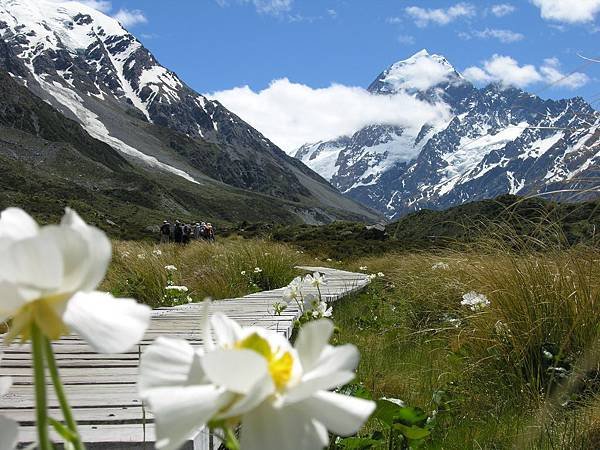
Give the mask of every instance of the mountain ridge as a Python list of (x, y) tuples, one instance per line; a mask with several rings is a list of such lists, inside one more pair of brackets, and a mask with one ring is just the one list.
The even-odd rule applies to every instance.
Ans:
[[(599, 136), (600, 114), (580, 97), (561, 100), (545, 100), (519, 89), (495, 84), (478, 89), (456, 71), (443, 56), (421, 51), (409, 58), (394, 64), (380, 74), (370, 86), (369, 91), (374, 95), (408, 94), (432, 105), (443, 105), (452, 112), (447, 121), (421, 124), (420, 128), (414, 129), (386, 124), (372, 124), (350, 136), (343, 136), (331, 141), (305, 145), (298, 149), (295, 156), (322, 174), (347, 195), (383, 213), (392, 219), (423, 208), (442, 209), (469, 201), (495, 197), (505, 193), (528, 195), (559, 189), (585, 188), (582, 179), (591, 177), (600, 158), (597, 146)], [(430, 67), (436, 67), (425, 80), (410, 78)]]
[(0, 0), (0, 68), (9, 72), (14, 79), (59, 111), (67, 118), (79, 122), (90, 136), (111, 146), (135, 167), (141, 168), (148, 174), (161, 178), (169, 174), (182, 178), (184, 191), (197, 192), (196, 186), (215, 181), (234, 187), (277, 198), (289, 203), (300, 221), (311, 215), (311, 210), (329, 211), (315, 215), (331, 220), (348, 215), (376, 221), (377, 214), (338, 193), (328, 182), (298, 161), (287, 155), (257, 131), (217, 102), (206, 98), (191, 89), (171, 71), (163, 67), (141, 42), (115, 20), (94, 9), (75, 2), (49, 2), (45, 0)]

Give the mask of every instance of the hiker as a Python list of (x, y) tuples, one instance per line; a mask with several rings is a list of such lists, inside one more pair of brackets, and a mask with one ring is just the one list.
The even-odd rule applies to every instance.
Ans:
[(193, 230), (193, 235), (194, 239), (198, 240), (201, 239), (202, 235), (202, 232), (201, 225), (198, 221), (197, 223), (195, 223)]
[(179, 220), (176, 220), (174, 231), (174, 239), (175, 243), (181, 244), (183, 241), (183, 228)]
[(207, 240), (210, 242), (214, 242), (215, 240), (215, 234), (214, 229), (211, 223), (207, 223), (206, 226), (206, 232)]
[(191, 227), (187, 224), (186, 223), (183, 227), (183, 231), (182, 242), (183, 244), (187, 244), (190, 242), (191, 234)]
[(160, 228), (160, 242), (163, 243), (168, 243), (170, 242), (171, 230), (171, 224), (166, 220), (164, 220), (162, 225)]

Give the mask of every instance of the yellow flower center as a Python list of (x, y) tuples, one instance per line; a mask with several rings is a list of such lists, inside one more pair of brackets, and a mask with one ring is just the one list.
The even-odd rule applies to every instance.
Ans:
[(15, 314), (12, 319), (10, 330), (5, 339), (7, 344), (12, 342), (16, 337), (20, 337), (23, 342), (31, 339), (31, 330), (34, 323), (38, 326), (44, 335), (51, 340), (59, 339), (62, 336), (69, 333), (67, 326), (62, 321), (61, 313), (68, 296), (64, 295), (58, 295), (29, 302), (20, 308)]
[(277, 348), (274, 352), (267, 340), (255, 332), (244, 339), (236, 343), (236, 348), (252, 350), (263, 356), (267, 360), (269, 371), (274, 383), (278, 390), (283, 389), (291, 379), (294, 361), (291, 352), (286, 352), (280, 355)]

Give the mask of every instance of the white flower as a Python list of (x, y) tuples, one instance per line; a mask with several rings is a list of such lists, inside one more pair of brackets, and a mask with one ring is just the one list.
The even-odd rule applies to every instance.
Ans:
[(172, 265), (167, 265), (163, 267), (165, 268), (164, 269), (170, 272), (174, 272), (178, 270), (176, 266)]
[(379, 278), (385, 277), (385, 274), (382, 272), (378, 272), (377, 275), (377, 277), (381, 277)]
[(471, 291), (471, 292), (464, 294), (462, 298), (461, 305), (468, 306), (471, 310), (476, 311), (484, 308), (489, 306), (490, 302), (485, 295), (481, 294)]
[(328, 262), (332, 262), (332, 259), (331, 258), (327, 258), (326, 261)]
[(244, 270), (239, 273), (243, 276), (247, 275), (246, 274), (246, 271)]
[(261, 268), (257, 267), (254, 269), (254, 273), (261, 273), (264, 271)]
[(315, 272), (311, 275), (307, 275), (304, 280), (304, 283), (313, 287), (318, 288), (326, 284), (327, 284), (327, 280), (325, 276), (320, 274), (319, 272)]
[(368, 269), (368, 267), (366, 266), (360, 266), (359, 269), (361, 271), (367, 271)]
[(283, 300), (288, 304), (293, 301), (297, 301), (301, 299), (302, 295), (301, 291), (303, 283), (301, 277), (296, 277), (285, 289), (283, 295)]
[[(3, 416), (0, 416), (0, 450), (11, 450), (16, 447), (18, 438), (18, 423)], [(7, 394), (12, 384), (12, 379), (9, 377), (0, 377), (0, 397)]]
[(73, 330), (91, 345), (96, 351), (104, 353), (117, 353), (127, 351), (141, 339), (150, 322), (150, 308), (129, 299), (117, 299), (106, 293), (94, 291), (105, 275), (111, 256), (111, 243), (103, 232), (86, 224), (72, 209), (67, 209), (60, 225), (39, 226), (28, 214), (18, 208), (9, 208), (0, 214), (0, 322), (12, 318), (12, 324), (6, 339), (9, 343), (18, 336), (28, 340), (31, 335), (32, 325), (36, 324), (48, 339), (57, 339)]
[(154, 249), (152, 253), (154, 256), (158, 257), (162, 255), (162, 251), (159, 249)]
[(142, 253), (137, 255), (138, 258), (143, 260), (147, 258), (146, 257), (145, 254)]
[(130, 253), (126, 251), (125, 251), (121, 253), (121, 257), (126, 258), (128, 258), (130, 255)]
[(376, 407), (373, 402), (328, 391), (351, 382), (359, 359), (358, 350), (352, 345), (333, 347), (327, 344), (335, 328), (330, 320), (323, 319), (306, 324), (300, 331), (294, 348), (285, 338), (274, 331), (258, 327), (243, 328), (236, 322), (217, 312), (210, 320), (215, 341), (211, 338), (210, 327), (205, 325), (205, 343), (203, 349), (195, 348), (185, 341), (161, 337), (145, 351), (141, 360), (139, 390), (141, 396), (152, 411), (155, 419), (158, 449), (173, 450), (179, 448), (190, 436), (207, 423), (218, 424), (226, 423), (232, 427), (241, 424), (241, 448), (245, 450), (312, 450), (328, 446), (328, 430), (339, 436), (354, 435)]
[(315, 309), (312, 312), (313, 318), (328, 318), (332, 316), (332, 307), (328, 307), (327, 303), (323, 302), (319, 302)]
[(269, 252), (265, 252), (264, 255), (264, 256), (268, 256), (271, 254)]
[(371, 281), (377, 278), (377, 275), (375, 274), (369, 274), (368, 273), (367, 278)]
[(449, 265), (447, 263), (441, 262), (437, 262), (439, 263), (435, 263), (431, 268), (433, 270), (447, 270), (449, 269)]
[(170, 285), (165, 287), (165, 290), (171, 290), (181, 292), (188, 292), (188, 288), (185, 286)]

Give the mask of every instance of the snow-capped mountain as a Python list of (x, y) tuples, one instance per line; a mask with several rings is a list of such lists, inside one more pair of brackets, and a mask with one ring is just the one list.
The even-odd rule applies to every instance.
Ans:
[(492, 85), (479, 89), (462, 77), (443, 56), (433, 55), (424, 50), (406, 60), (398, 62), (382, 73), (368, 88), (371, 93), (378, 95), (408, 94), (436, 106), (446, 107), (449, 115), (435, 123), (424, 123), (413, 129), (375, 123), (349, 136), (343, 136), (333, 141), (303, 145), (295, 155), (330, 181), (344, 193), (394, 218), (421, 208), (440, 209), (469, 201), (493, 197), (506, 193), (525, 195), (564, 188), (581, 188), (600, 160), (599, 132), (600, 114), (581, 98), (562, 100), (545, 100), (518, 89)]
[(359, 215), (373, 216), (369, 211), (339, 193), (311, 170), (286, 154), (257, 131), (217, 102), (208, 99), (191, 89), (173, 72), (162, 66), (146, 48), (116, 20), (90, 7), (76, 2), (49, 0), (0, 0), (0, 69), (6, 70), (18, 81), (69, 118), (78, 121), (91, 136), (120, 151), (133, 163), (158, 172), (178, 176), (197, 186), (207, 180), (219, 182), (296, 202), (308, 201), (313, 206), (350, 211)]

